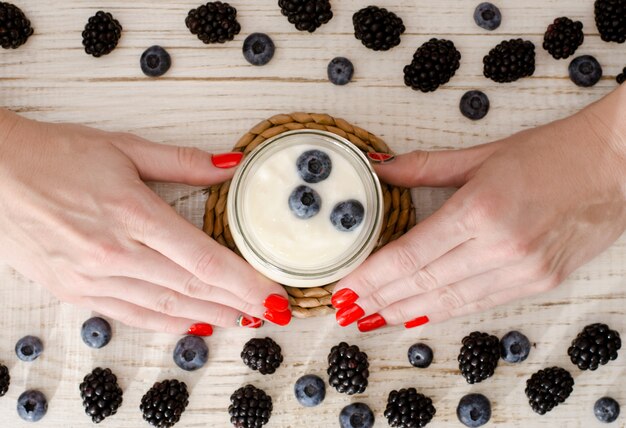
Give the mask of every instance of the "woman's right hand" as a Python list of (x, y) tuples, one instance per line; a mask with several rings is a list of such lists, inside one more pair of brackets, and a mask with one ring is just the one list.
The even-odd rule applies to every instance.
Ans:
[(292, 317), (284, 288), (259, 274), (243, 260), (217, 243), (184, 219), (145, 185), (143, 181), (163, 181), (199, 185), (209, 185), (230, 179), (241, 156), (237, 154), (211, 155), (196, 149), (155, 144), (130, 134), (110, 133), (76, 125), (35, 122), (2, 109), (0, 118), (0, 258), (28, 278), (45, 286), (61, 300), (88, 308), (132, 326), (172, 333), (211, 333), (211, 325), (223, 327), (239, 326), (259, 327), (261, 317), (280, 325), (287, 325)]

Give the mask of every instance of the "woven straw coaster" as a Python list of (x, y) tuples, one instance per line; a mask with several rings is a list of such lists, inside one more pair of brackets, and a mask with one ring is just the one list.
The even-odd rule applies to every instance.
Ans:
[[(332, 132), (348, 140), (365, 152), (391, 153), (384, 141), (370, 133), (343, 120), (325, 114), (301, 113), (276, 115), (256, 125), (238, 141), (233, 150), (247, 154), (267, 139), (287, 131), (303, 129), (312, 129)], [(416, 223), (415, 210), (408, 189), (382, 184), (384, 200), (384, 212), (383, 229), (376, 247), (374, 251), (404, 234)], [(226, 208), (230, 181), (211, 187), (206, 203), (203, 230), (216, 241), (239, 254), (229, 229)], [(334, 283), (322, 287), (304, 288), (285, 287), (290, 297), (293, 315), (299, 318), (305, 318), (325, 315), (335, 312), (330, 303)]]

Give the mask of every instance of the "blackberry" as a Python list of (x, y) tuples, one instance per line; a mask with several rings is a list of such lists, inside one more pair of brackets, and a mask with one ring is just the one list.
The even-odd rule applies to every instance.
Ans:
[(551, 367), (539, 371), (535, 373), (527, 380), (525, 392), (532, 410), (541, 415), (550, 411), (559, 404), (564, 402), (569, 396), (573, 390), (574, 380), (568, 371), (562, 368), (556, 367)]
[(462, 347), (458, 356), (459, 368), (462, 374), (470, 384), (478, 383), (492, 376), (497, 366), (500, 355), (500, 343), (498, 338), (487, 333), (483, 333), (476, 331), (462, 339)]
[(626, 0), (595, 0), (595, 21), (602, 40), (609, 42), (613, 42), (622, 43), (626, 42)]
[(33, 33), (33, 29), (30, 22), (20, 8), (8, 2), (0, 2), (0, 46), (5, 49), (15, 49), (24, 44)]
[(329, 377), (329, 384), (335, 388), (340, 393), (344, 393), (351, 395), (364, 392), (368, 386), (369, 368), (368, 357), (366, 353), (360, 351), (359, 347), (355, 345), (349, 345), (345, 342), (342, 342), (337, 345), (332, 347), (328, 357), (328, 362), (329, 366), (327, 370)]
[(618, 351), (621, 347), (621, 340), (618, 332), (610, 329), (606, 324), (597, 323), (586, 326), (572, 342), (568, 350), (568, 354), (573, 364), (577, 365), (580, 370), (596, 370), (601, 365), (605, 365), (611, 360), (615, 360), (618, 355)]
[(230, 421), (236, 428), (259, 428), (268, 423), (273, 408), (271, 396), (267, 395), (264, 391), (249, 384), (233, 392), (230, 398), (231, 404), (228, 409), (230, 417)]
[(333, 13), (331, 9), (331, 5), (329, 0), (279, 0), (278, 4), (281, 9), (281, 13), (286, 16), (289, 22), (295, 26), (297, 30), (304, 31), (313, 32), (322, 25), (327, 23), (333, 18)]
[(204, 44), (219, 43), (223, 43), (233, 40), (235, 35), (239, 34), (241, 28), (236, 18), (237, 10), (226, 2), (216, 1), (207, 3), (189, 11), (188, 15), (185, 20), (186, 25), (192, 34), (196, 35)]
[(283, 361), (283, 357), (281, 351), (281, 347), (274, 341), (271, 338), (267, 337), (263, 339), (255, 338), (250, 340), (245, 344), (241, 353), (241, 357), (245, 365), (246, 365), (253, 370), (258, 370), (262, 375), (273, 374)]
[(123, 393), (117, 382), (117, 377), (108, 368), (104, 369), (98, 367), (84, 377), (83, 381), (79, 387), (84, 408), (86, 414), (92, 418), (93, 423), (100, 423), (106, 418), (115, 414), (122, 403), (123, 399)]
[(148, 390), (141, 400), (140, 409), (143, 414), (143, 419), (153, 426), (161, 428), (168, 428), (174, 426), (180, 419), (181, 415), (185, 410), (188, 403), (189, 394), (185, 383), (174, 379), (157, 382)]
[(410, 388), (406, 389), (401, 389), (398, 391), (394, 390), (390, 392), (384, 415), (387, 419), (390, 426), (405, 428), (423, 427), (429, 423), (435, 415), (436, 411), (431, 399), (417, 392), (415, 388)]
[(10, 384), (10, 374), (7, 366), (0, 364), (0, 397), (4, 396), (7, 392), (9, 388)]
[(484, 68), (483, 72), (485, 77), (489, 78), (496, 82), (501, 83), (512, 82), (524, 77), (533, 76), (535, 69), (535, 47), (532, 42), (519, 39), (512, 39), (502, 42), (488, 52), (490, 53), (483, 59)]
[(353, 24), (356, 38), (361, 41), (364, 46), (375, 51), (386, 51), (400, 44), (402, 35), (406, 29), (401, 18), (394, 13), (384, 8), (380, 8), (376, 6), (370, 6), (360, 10), (353, 15)]
[(95, 57), (99, 57), (111, 53), (116, 47), (119, 41), (123, 29), (121, 25), (110, 13), (102, 11), (98, 11), (94, 16), (90, 17), (82, 34), (83, 40), (82, 42), (86, 53)]
[(553, 23), (549, 25), (544, 36), (543, 47), (554, 59), (564, 59), (574, 54), (584, 41), (583, 26), (582, 22), (578, 21), (573, 21), (566, 17), (555, 18)]
[(454, 76), (460, 65), (461, 54), (455, 47), (454, 42), (443, 39), (437, 39), (433, 38), (418, 48), (414, 54), (412, 62), (404, 67), (404, 79), (405, 85), (410, 87), (415, 90), (419, 90), (423, 92), (430, 92), (434, 91), (441, 85), (445, 84)]
[(617, 75), (616, 80), (618, 84), (621, 84), (625, 82), (626, 80), (626, 68), (625, 66), (621, 74)]

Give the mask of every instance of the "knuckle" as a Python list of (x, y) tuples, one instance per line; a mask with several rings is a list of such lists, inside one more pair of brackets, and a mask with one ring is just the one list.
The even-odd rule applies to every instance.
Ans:
[(439, 291), (437, 296), (440, 305), (444, 311), (452, 311), (463, 307), (466, 303), (462, 297), (457, 292), (453, 290), (449, 287), (447, 287)]
[[(226, 326), (227, 324), (228, 314), (226, 308), (220, 305), (215, 307), (211, 310), (210, 315), (211, 324), (221, 326)], [(234, 327), (234, 322), (233, 325)]]
[(118, 267), (124, 259), (125, 251), (119, 244), (108, 241), (100, 241), (98, 242), (92, 242), (87, 256), (86, 265), (93, 271), (99, 271), (104, 268), (110, 270), (111, 265)]
[(522, 238), (516, 237), (510, 239), (505, 243), (501, 245), (498, 251), (502, 256), (505, 260), (509, 260), (520, 261), (526, 259), (530, 255), (532, 251), (532, 247), (530, 242)]
[(487, 224), (496, 222), (500, 215), (500, 208), (499, 198), (493, 194), (483, 193), (476, 196), (466, 203), (465, 210), (466, 214), (464, 220), (463, 227), (473, 230)]
[(548, 276), (545, 282), (544, 291), (548, 291), (552, 290), (556, 288), (562, 283), (564, 279), (564, 275), (562, 273), (558, 272), (554, 272)]
[(552, 276), (552, 264), (547, 260), (543, 259), (534, 264), (533, 268), (532, 275), (531, 274), (533, 280), (537, 281), (546, 279)]
[(413, 245), (402, 245), (398, 247), (394, 261), (398, 272), (408, 274), (414, 272), (418, 267), (418, 261), (416, 245), (412, 244)]
[(143, 327), (143, 320), (139, 312), (134, 310), (130, 310), (119, 315), (118, 318), (119, 321), (124, 324), (131, 327)]
[(155, 305), (155, 311), (166, 314), (176, 314), (179, 307), (180, 300), (177, 295), (173, 292), (163, 292), (157, 299)]
[(216, 254), (213, 250), (209, 249), (203, 249), (197, 259), (195, 266), (195, 272), (199, 277), (204, 278), (209, 278), (213, 276), (215, 272), (218, 267), (217, 265)]
[(386, 296), (379, 291), (375, 291), (370, 297), (370, 298), (372, 302), (375, 306), (377, 308), (384, 308), (388, 306), (390, 304), (388, 303)]
[(193, 165), (197, 165), (198, 160), (202, 157), (204, 153), (198, 149), (193, 147), (187, 147), (181, 146), (177, 148), (177, 159), (180, 166), (187, 169), (193, 167)]
[(200, 281), (194, 276), (190, 276), (184, 283), (183, 287), (183, 291), (185, 295), (196, 298), (200, 298), (209, 299), (211, 294), (212, 287), (207, 286)]
[(408, 321), (416, 317), (410, 310), (407, 306), (399, 306), (394, 312), (394, 317), (391, 321), (387, 320), (393, 324), (400, 324)]
[(434, 289), (438, 287), (438, 280), (427, 266), (425, 266), (412, 277), (412, 282), (413, 288), (419, 292), (426, 292)]
[(138, 194), (136, 191), (132, 196), (130, 196), (118, 204), (117, 211), (117, 215), (131, 236), (136, 236), (140, 240), (144, 240), (145, 236), (149, 236), (150, 230), (148, 230), (152, 214), (150, 208), (152, 205)]

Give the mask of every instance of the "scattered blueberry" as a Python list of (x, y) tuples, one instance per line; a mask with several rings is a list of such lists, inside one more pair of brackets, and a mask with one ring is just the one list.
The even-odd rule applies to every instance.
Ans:
[(294, 387), (294, 391), (296, 398), (301, 405), (305, 407), (314, 407), (320, 404), (325, 398), (325, 383), (320, 377), (313, 375), (306, 375), (299, 378), (296, 382)]
[(291, 194), (288, 201), (291, 210), (299, 219), (308, 219), (318, 214), (321, 208), (321, 198), (317, 192), (308, 186), (302, 185), (296, 188)]
[(173, 359), (177, 366), (186, 371), (194, 371), (204, 366), (208, 359), (208, 348), (204, 340), (201, 337), (189, 335), (182, 338), (178, 341), (173, 352)]
[(482, 28), (487, 30), (492, 31), (496, 29), (500, 26), (502, 20), (502, 16), (499, 8), (491, 3), (485, 2), (478, 5), (475, 10), (474, 15), (474, 19), (477, 25)]
[(165, 74), (171, 68), (171, 58), (168, 52), (163, 48), (159, 46), (150, 46), (142, 55), (140, 61), (141, 68), (144, 74), (150, 77), (159, 77)]
[(334, 57), (329, 63), (327, 69), (328, 78), (330, 81), (332, 83), (340, 86), (348, 84), (351, 80), (353, 76), (354, 72), (354, 67), (351, 61), (346, 58), (342, 57)]
[(584, 87), (590, 87), (595, 85), (601, 78), (603, 74), (602, 67), (594, 57), (589, 55), (584, 55), (575, 58), (569, 65), (569, 74), (570, 78), (577, 86)]
[(511, 363), (518, 363), (524, 361), (528, 356), (530, 352), (531, 346), (529, 339), (523, 334), (517, 331), (510, 331), (502, 337), (500, 342), (501, 348), (501, 356), (504, 361)]
[(364, 208), (362, 204), (355, 200), (347, 200), (349, 201), (342, 202), (336, 205), (331, 212), (330, 219), (335, 228), (341, 231), (352, 231), (360, 225), (364, 218)]
[(599, 421), (607, 423), (611, 423), (615, 421), (619, 416), (620, 412), (620, 407), (617, 401), (610, 397), (602, 397), (595, 402), (594, 409), (594, 413), (596, 417)]
[(265, 65), (271, 61), (275, 52), (275, 46), (273, 40), (268, 35), (261, 33), (252, 33), (245, 39), (242, 50), (244, 58), (251, 64), (257, 66)]
[(374, 415), (370, 408), (365, 403), (353, 403), (343, 408), (339, 416), (340, 428), (371, 428), (374, 424)]
[(20, 360), (29, 362), (34, 360), (38, 358), (41, 354), (43, 350), (43, 345), (41, 341), (38, 337), (32, 336), (26, 336), (17, 341), (15, 347), (15, 351), (17, 356)]
[(20, 395), (17, 402), (17, 410), (18, 414), (23, 420), (31, 422), (36, 422), (43, 418), (46, 414), (48, 405), (46, 397), (40, 391), (34, 390), (28, 390)]
[(408, 351), (408, 359), (411, 365), (418, 368), (427, 368), (432, 363), (433, 357), (433, 352), (431, 348), (427, 345), (422, 343), (418, 343), (411, 346)]
[(491, 404), (487, 397), (481, 394), (473, 393), (462, 397), (457, 407), (457, 416), (460, 422), (469, 427), (479, 427), (487, 423), (491, 417)]
[(460, 112), (466, 117), (472, 120), (480, 120), (486, 116), (490, 107), (490, 103), (486, 94), (480, 91), (474, 90), (465, 93), (462, 97), (460, 103)]
[(296, 161), (296, 165), (298, 173), (303, 180), (308, 183), (318, 183), (328, 178), (332, 170), (332, 163), (330, 157), (325, 153), (319, 150), (310, 150), (301, 154)]
[(111, 339), (112, 333), (111, 326), (105, 319), (98, 317), (93, 317), (83, 323), (81, 331), (81, 336), (85, 344), (93, 348), (99, 349), (107, 345)]

